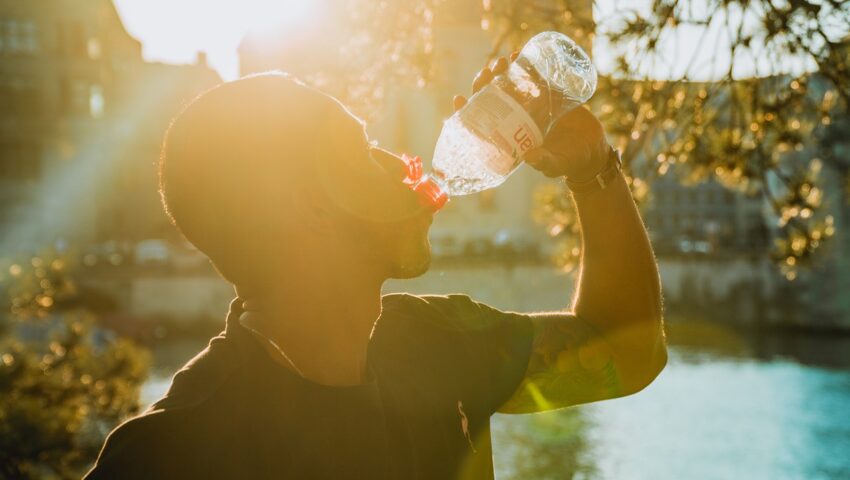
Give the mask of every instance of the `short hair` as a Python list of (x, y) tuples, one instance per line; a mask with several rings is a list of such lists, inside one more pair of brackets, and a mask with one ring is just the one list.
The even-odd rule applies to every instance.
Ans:
[(281, 239), (281, 228), (291, 227), (291, 219), (286, 218), (286, 210), (294, 194), (316, 186), (316, 148), (326, 117), (342, 110), (336, 100), (284, 73), (273, 72), (255, 75), (219, 85), (196, 98), (173, 120), (165, 136), (159, 164), (160, 195), (167, 215), (186, 238), (209, 257), (216, 268), (225, 279), (237, 284), (248, 281), (264, 263), (257, 255), (263, 253), (262, 243)]

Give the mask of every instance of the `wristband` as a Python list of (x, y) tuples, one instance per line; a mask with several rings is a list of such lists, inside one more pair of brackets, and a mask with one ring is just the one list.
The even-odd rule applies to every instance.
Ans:
[(569, 189), (573, 193), (584, 193), (596, 190), (603, 190), (615, 180), (622, 168), (621, 154), (616, 148), (610, 147), (605, 164), (600, 172), (595, 175), (592, 179), (582, 182), (572, 181), (565, 177), (565, 182)]

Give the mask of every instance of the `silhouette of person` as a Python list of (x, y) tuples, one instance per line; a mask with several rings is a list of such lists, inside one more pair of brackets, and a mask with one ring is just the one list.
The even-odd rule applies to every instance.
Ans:
[[(494, 477), (489, 423), (491, 414), (539, 412), (638, 392), (656, 376), (666, 362), (658, 272), (643, 224), (599, 122), (583, 107), (565, 116), (547, 136), (545, 144), (524, 156), (528, 164), (551, 177), (567, 177), (580, 218), (584, 245), (581, 274), (572, 308), (554, 312), (522, 313), (501, 311), (462, 294), (444, 295), (381, 294), (382, 283), (389, 278), (415, 278), (428, 270), (430, 259), (428, 232), (435, 210), (402, 181), (408, 164), (402, 158), (371, 143), (361, 122), (335, 99), (287, 75), (270, 73), (247, 77), (218, 86), (197, 98), (174, 120), (165, 138), (160, 166), (161, 194), (167, 212), (184, 236), (205, 253), (236, 292), (223, 332), (176, 374), (166, 395), (138, 416), (123, 423), (110, 434), (88, 478), (488, 479)], [(474, 92), (505, 70), (509, 60), (502, 58), (475, 77)], [(467, 100), (456, 96), (456, 109)]]

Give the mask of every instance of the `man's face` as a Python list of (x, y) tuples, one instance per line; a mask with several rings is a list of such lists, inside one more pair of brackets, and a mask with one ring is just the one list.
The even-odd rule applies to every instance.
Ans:
[(327, 175), (319, 175), (326, 183), (325, 189), (331, 199), (344, 213), (344, 241), (351, 250), (350, 254), (359, 256), (382, 271), (388, 278), (413, 278), (426, 272), (430, 264), (430, 247), (428, 231), (433, 219), (434, 209), (421, 203), (418, 195), (402, 182), (406, 175), (406, 163), (399, 156), (370, 143), (363, 125), (346, 110), (342, 114), (330, 121), (328, 159), (330, 169)]

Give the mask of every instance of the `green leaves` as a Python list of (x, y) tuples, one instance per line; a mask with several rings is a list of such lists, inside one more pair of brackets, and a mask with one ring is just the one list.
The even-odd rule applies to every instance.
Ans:
[[(835, 150), (846, 149), (848, 127), (836, 128), (833, 119), (847, 117), (850, 97), (850, 6), (845, 2), (773, 2), (769, 0), (729, 0), (701, 2), (690, 0), (652, 0), (646, 9), (619, 9), (611, 15), (597, 16), (595, 44), (605, 46), (607, 55), (614, 55), (610, 75), (602, 77), (592, 104), (613, 143), (622, 149), (627, 178), (637, 202), (645, 200), (654, 180), (673, 171), (682, 183), (692, 184), (711, 179), (747, 195), (761, 195), (772, 210), (775, 244), (765, 253), (777, 262), (790, 280), (796, 276), (795, 269), (810, 263), (831, 233), (833, 213), (822, 201), (824, 176), (839, 175), (841, 184), (850, 184), (850, 167)], [(562, 239), (563, 249), (557, 262), (567, 270), (577, 266), (576, 241), (568, 239), (578, 233), (573, 224), (572, 205), (559, 201), (551, 187), (538, 195), (538, 215), (548, 231)], [(573, 24), (559, 19), (575, 17), (566, 2), (556, 9), (526, 8), (518, 20), (533, 25), (549, 22), (569, 34)], [(703, 33), (697, 48), (680, 59), (670, 60), (670, 47), (683, 27)], [(500, 22), (495, 17), (519, 1), (488, 2), (490, 23), (510, 30), (512, 22)], [(691, 78), (707, 69), (716, 73), (711, 81), (696, 82)], [(494, 32), (497, 40), (524, 32)], [(840, 201), (850, 202), (850, 195), (844, 188)], [(712, 35), (723, 40), (705, 44)]]
[(68, 272), (68, 256), (56, 255), (6, 261), (6, 269), (0, 281), (0, 289), (6, 292), (8, 305), (0, 323), (0, 436), (0, 478), (79, 478), (94, 460), (107, 433), (120, 421), (138, 411), (139, 388), (145, 379), (150, 361), (148, 351), (97, 326), (95, 316), (81, 308), (63, 308), (64, 303), (74, 300), (75, 284)]

